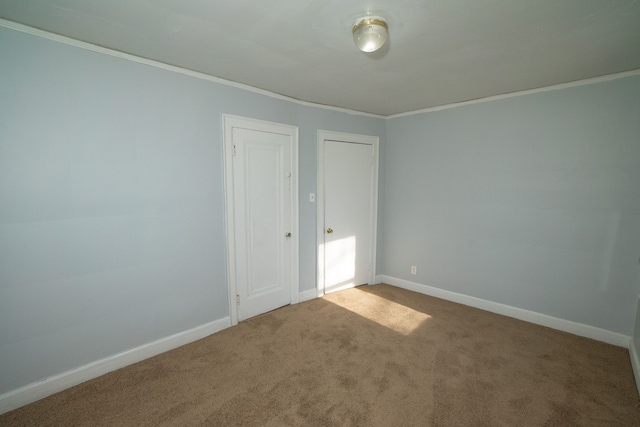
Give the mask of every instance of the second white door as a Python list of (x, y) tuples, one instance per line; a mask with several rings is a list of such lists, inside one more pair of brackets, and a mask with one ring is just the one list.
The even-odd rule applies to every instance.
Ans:
[(321, 134), (320, 144), (322, 153), (321, 170), (322, 188), (321, 199), (322, 211), (319, 220), (324, 222), (320, 234), (321, 250), (319, 254), (322, 258), (319, 263), (321, 294), (364, 284), (374, 283), (376, 198), (377, 188), (376, 182), (377, 172), (377, 138), (357, 135), (341, 135)]

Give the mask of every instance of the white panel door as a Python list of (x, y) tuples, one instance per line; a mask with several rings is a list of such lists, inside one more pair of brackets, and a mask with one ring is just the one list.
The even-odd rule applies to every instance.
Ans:
[(231, 127), (232, 149), (232, 191), (233, 215), (233, 247), (234, 270), (232, 276), (235, 280), (237, 312), (237, 320), (243, 320), (291, 303), (293, 290), (292, 245), (294, 229), (292, 186), (294, 168), (292, 150), (292, 135), (239, 127)]
[(324, 287), (324, 293), (369, 283), (371, 278), (372, 230), (372, 200), (374, 189), (373, 145), (367, 144), (325, 140), (324, 145)]

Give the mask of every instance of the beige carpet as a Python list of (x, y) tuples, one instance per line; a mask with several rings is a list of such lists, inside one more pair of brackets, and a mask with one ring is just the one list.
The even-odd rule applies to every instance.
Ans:
[(241, 426), (640, 426), (640, 409), (627, 350), (385, 285), (359, 287), (268, 313), (204, 339), (80, 385), (27, 406), (0, 416), (0, 426), (187, 426), (192, 425)]

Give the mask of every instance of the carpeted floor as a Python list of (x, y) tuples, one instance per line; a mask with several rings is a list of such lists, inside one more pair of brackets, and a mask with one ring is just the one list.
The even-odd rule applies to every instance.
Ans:
[(326, 297), (287, 307), (253, 318), (209, 337), (101, 377), (0, 416), (0, 426), (408, 426), (640, 426), (639, 401), (627, 350), (385, 285), (375, 285), (334, 293)]

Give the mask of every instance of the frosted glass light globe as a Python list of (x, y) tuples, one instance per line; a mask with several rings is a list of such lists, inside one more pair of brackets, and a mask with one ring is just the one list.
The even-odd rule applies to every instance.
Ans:
[(352, 30), (354, 41), (357, 47), (364, 52), (373, 52), (381, 48), (385, 43), (388, 37), (388, 27), (386, 21), (380, 17), (372, 16), (359, 19), (353, 25)]

